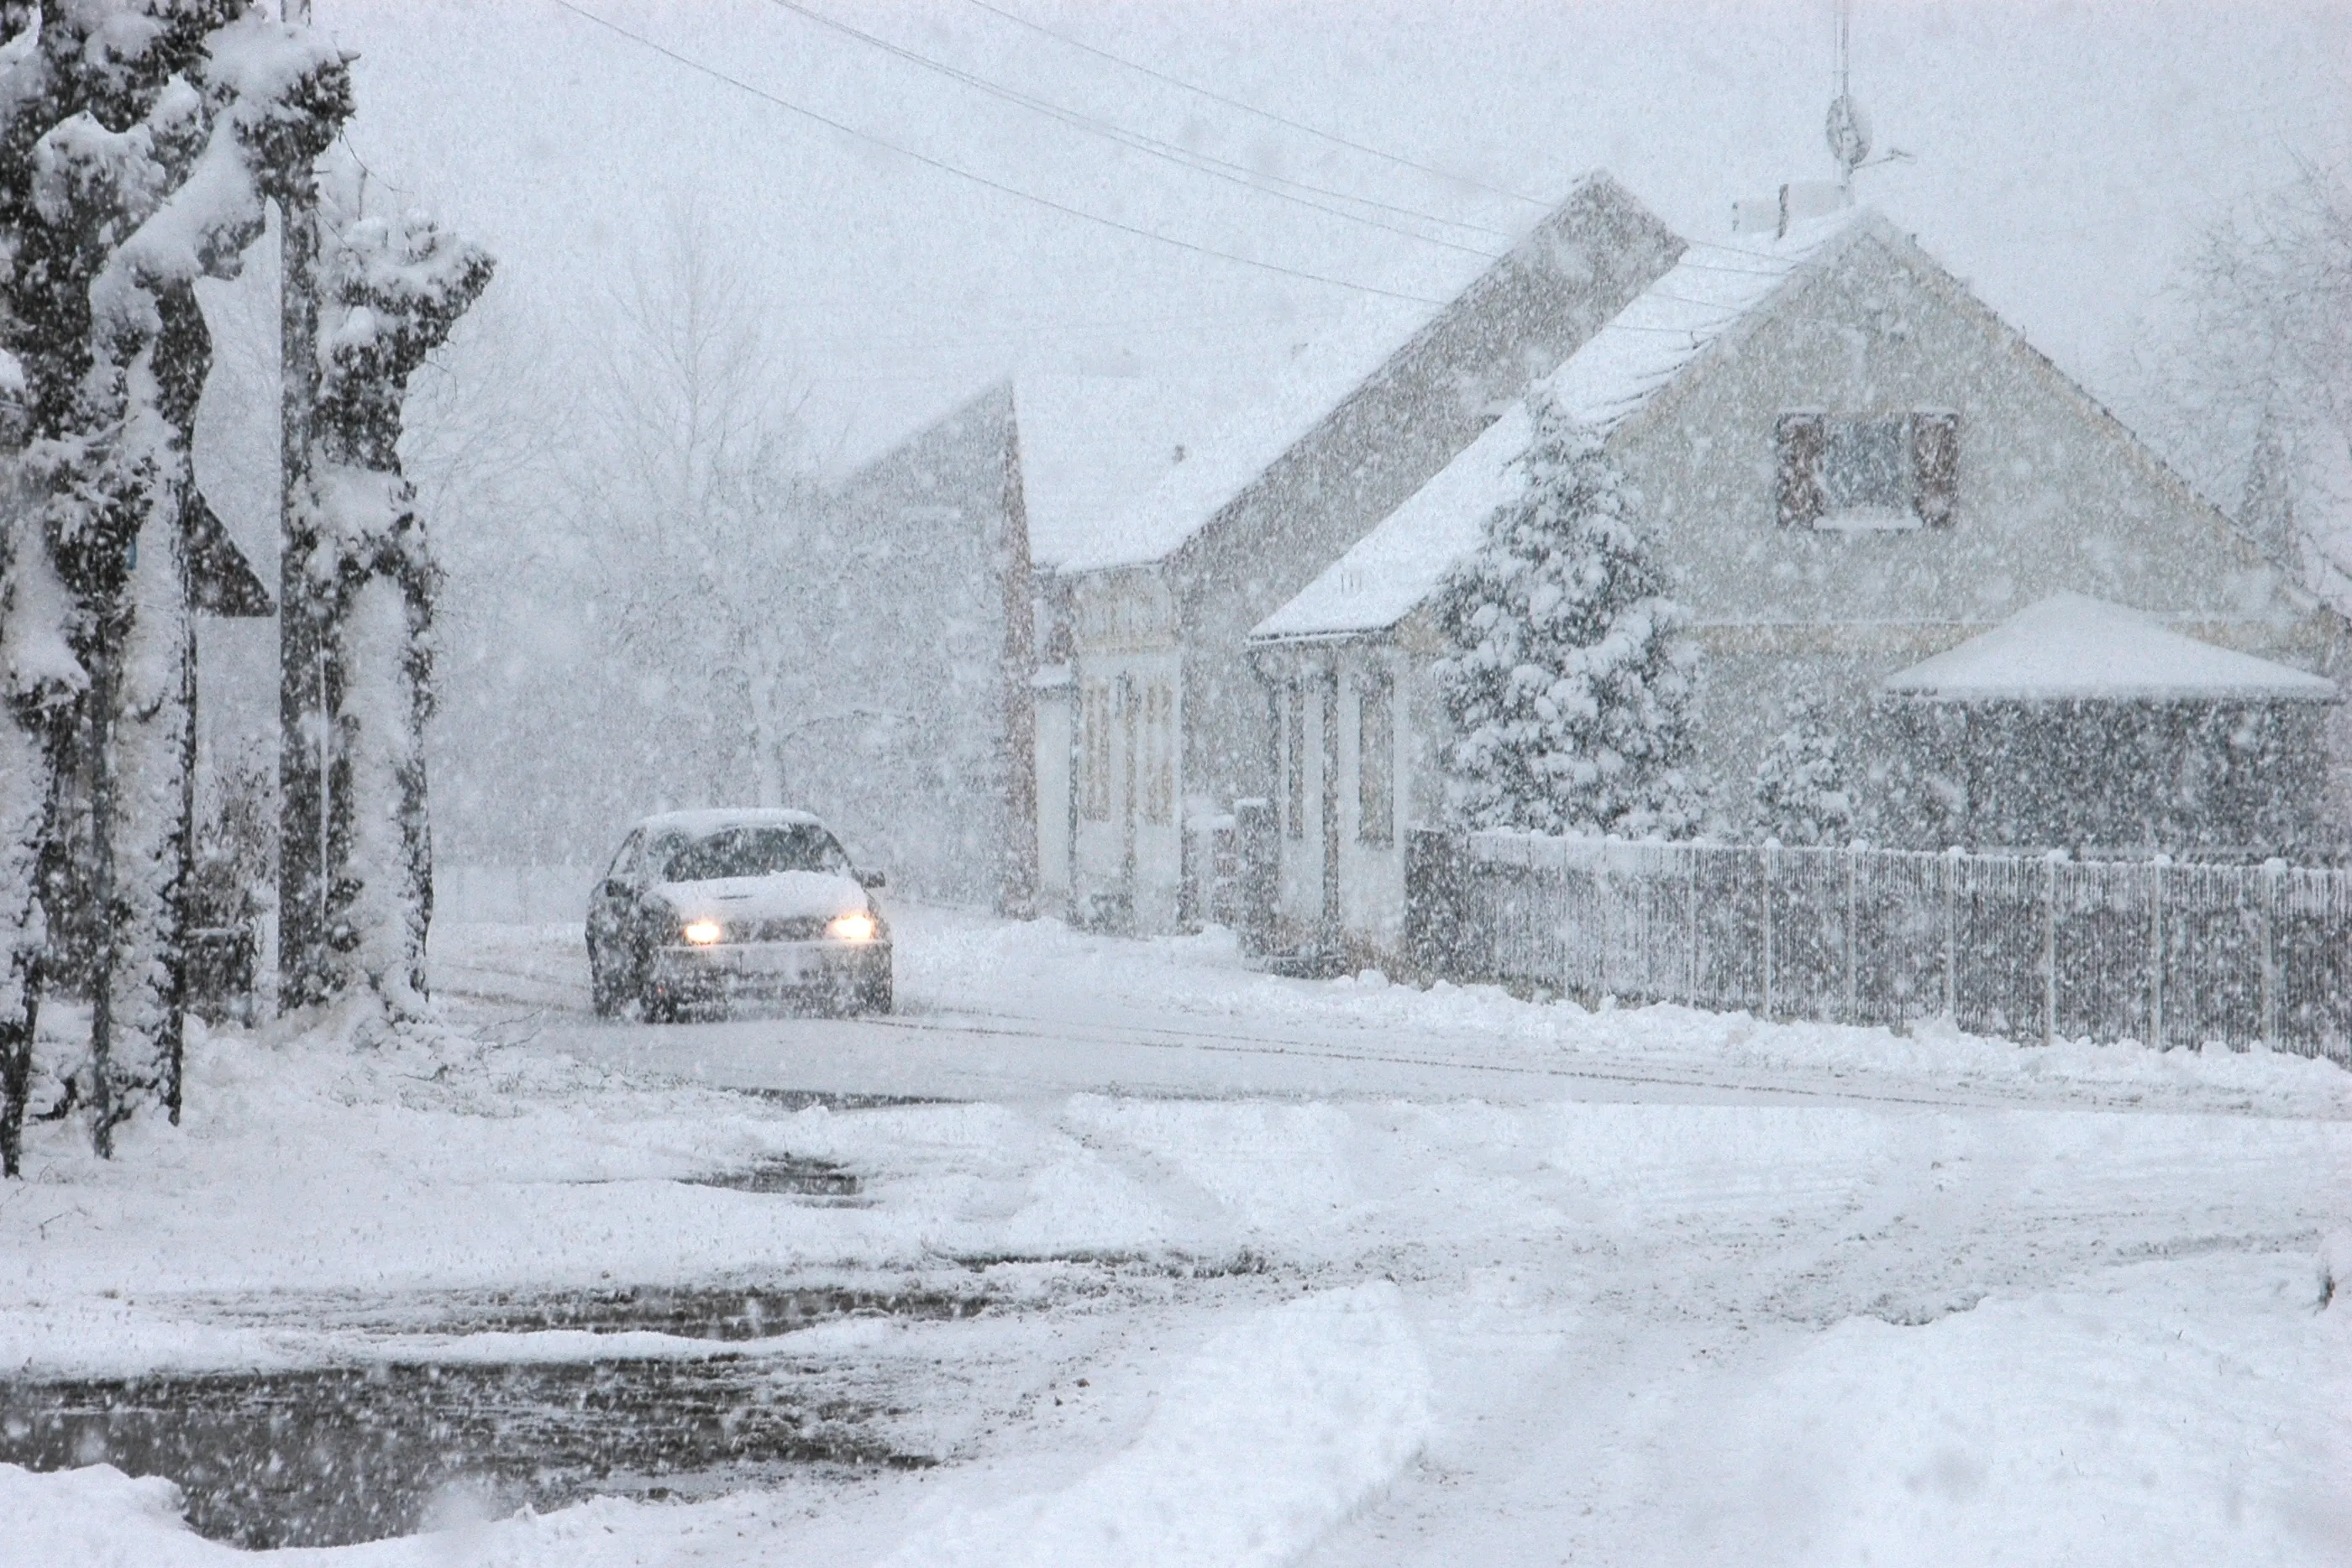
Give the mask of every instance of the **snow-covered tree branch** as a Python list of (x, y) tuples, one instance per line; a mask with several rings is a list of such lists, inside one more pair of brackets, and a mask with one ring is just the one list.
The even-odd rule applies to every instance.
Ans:
[(598, 412), (611, 442), (586, 507), (614, 541), (604, 595), (615, 607), (621, 655), (656, 689), (667, 747), (700, 774), (688, 785), (718, 799), (734, 799), (731, 780), (746, 779), (758, 803), (782, 804), (792, 789), (783, 760), (796, 716), (833, 702), (821, 631), (843, 551), (827, 536), (824, 499), (805, 459), (795, 397), (772, 370), (761, 334), (759, 304), (697, 213), (674, 212), (659, 265), (639, 270), (615, 300), (625, 332)]
[(1768, 750), (1753, 779), (1752, 832), (1758, 839), (1776, 839), (1784, 844), (1835, 845), (1852, 838), (1857, 816), (1838, 738), (1827, 727), (1822, 705), (1815, 697), (1798, 696), (1788, 703), (1785, 728)]

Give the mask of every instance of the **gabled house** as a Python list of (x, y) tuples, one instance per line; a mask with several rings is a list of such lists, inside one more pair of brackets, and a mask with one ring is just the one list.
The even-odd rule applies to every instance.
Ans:
[(1202, 911), (1202, 828), (1276, 787), (1276, 717), (1245, 657), (1248, 629), (1295, 594), (1472, 443), (1538, 377), (1549, 373), (1675, 263), (1683, 243), (1606, 174), (1584, 178), (1563, 204), (1451, 300), (1401, 330), (1307, 350), (1272, 398), (1237, 412), (1233, 427), (1192, 453), (1062, 561), (1050, 587), (1049, 670), (1038, 727), (1039, 842), (1066, 846), (1045, 853), (1047, 906), (1064, 903), (1080, 919), (1138, 932), (1169, 931)]
[[(2341, 670), (2346, 629), (2070, 379), (1894, 225), (1865, 209), (1800, 225), (1779, 238), (1695, 246), (1542, 382), (1549, 398), (1596, 428), (1642, 497), (1654, 552), (1676, 580), (1704, 658), (1696, 711), (1696, 771), (1734, 816), (1793, 695), (1822, 699), (1835, 731), (1858, 739), (1879, 719), (1887, 679), (1988, 632), (2028, 604), (2062, 589), (2135, 609), (2154, 630), (2260, 660), (2277, 674)], [(1392, 948), (1402, 921), (1406, 828), (1441, 825), (1446, 721), (1431, 671), (1443, 651), (1431, 601), (1453, 564), (1476, 547), (1492, 510), (1513, 495), (1532, 428), (1524, 405), (1507, 413), (1307, 585), (1252, 627), (1250, 654), (1282, 733), (1273, 794), (1282, 830), (1281, 916), (1291, 932)]]
[(1174, 465), (1202, 423), (1205, 390), (1117, 376), (1027, 376), (1000, 382), (967, 398), (833, 486), (824, 499), (839, 558), (827, 562), (839, 597), (808, 651), (828, 669), (825, 702), (793, 718), (784, 768), (794, 803), (819, 810), (866, 854), (919, 894), (1026, 914), (1035, 907), (1039, 873), (1056, 877), (1067, 834), (1039, 835), (1038, 756), (1049, 758), (1049, 807), (1065, 806), (1067, 737), (1047, 675), (1042, 738), (1034, 676), (1063, 655), (1038, 643), (1053, 601), (1035, 598), (1055, 565), (1089, 541), (1098, 521)]

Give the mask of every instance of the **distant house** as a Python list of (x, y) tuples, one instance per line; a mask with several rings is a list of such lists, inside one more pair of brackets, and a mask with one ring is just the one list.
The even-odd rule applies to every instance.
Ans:
[(1410, 323), (1309, 346), (1271, 398), (1234, 411), (1234, 423), (1066, 554), (1048, 586), (1048, 685), (1039, 690), (1037, 798), (1046, 903), (1120, 930), (1167, 931), (1202, 914), (1200, 827), (1276, 789), (1280, 724), (1245, 656), (1248, 630), (1301, 590), (1488, 428), (1536, 378), (1549, 373), (1675, 261), (1683, 244), (1612, 180), (1589, 175), (1554, 214), (1448, 302)]
[[(826, 699), (816, 710), (793, 716), (785, 748), (793, 802), (819, 810), (863, 852), (915, 892), (1026, 914), (1035, 906), (1041, 865), (1048, 878), (1066, 875), (1066, 831), (1038, 832), (1040, 798), (1051, 811), (1066, 806), (1068, 735), (1053, 671), (1067, 658), (1054, 639), (1053, 568), (1091, 538), (1090, 527), (1175, 465), (1201, 422), (1202, 392), (1123, 377), (1051, 376), (1003, 381), (970, 397), (855, 471), (827, 494), (841, 603), (808, 652), (827, 664)], [(1042, 733), (1035, 675), (1046, 666)]]
[[(1718, 800), (1737, 810), (1792, 695), (1817, 695), (1837, 731), (1859, 740), (1883, 721), (1900, 730), (1919, 790), (1894, 815), (1924, 842), (2034, 841), (2134, 847), (2187, 826), (2169, 806), (2198, 769), (2245, 780), (2212, 758), (2248, 713), (2277, 729), (2296, 821), (2319, 810), (2313, 752), (2339, 713), (2325, 674), (2343, 669), (2346, 629), (2060, 371), (1889, 222), (1865, 209), (1800, 225), (1780, 238), (1695, 246), (1542, 382), (1552, 397), (1597, 429), (1645, 500), (1645, 529), (1693, 612), (1705, 662), (1697, 715), (1697, 771)], [(1523, 405), (1498, 420), (1303, 588), (1255, 622), (1248, 646), (1281, 736), (1271, 777), (1282, 831), (1281, 915), (1294, 934), (1330, 933), (1375, 949), (1393, 945), (1402, 917), (1406, 827), (1440, 824), (1445, 720), (1430, 672), (1441, 648), (1431, 596), (1515, 486), (1531, 426)], [(1961, 677), (2038, 633), (2076, 633), (2121, 637), (2103, 685), (1973, 690)], [(2074, 703), (2171, 782), (2137, 794), (2095, 781), (2089, 768), (2120, 767), (2113, 752), (2084, 758), (2064, 748), (2043, 699)], [(2200, 841), (2259, 837), (2280, 821), (2226, 822), (2226, 788), (2195, 825)], [(2061, 765), (2037, 798), (2104, 800), (2099, 810), (2023, 805), (2025, 775)], [(2132, 608), (2136, 616), (2067, 602), (1995, 629), (2057, 590)], [(2199, 674), (2165, 691), (2125, 679), (2133, 662)], [(2000, 756), (2030, 730), (2038, 752)]]

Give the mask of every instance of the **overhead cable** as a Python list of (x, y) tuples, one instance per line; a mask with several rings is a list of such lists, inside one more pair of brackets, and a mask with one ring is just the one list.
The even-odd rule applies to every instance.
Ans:
[(772, 5), (864, 44), (977, 90), (1178, 166), (1314, 210), (1454, 251), (1496, 260), (1501, 252), (1439, 238), (1290, 193), (1301, 191), (1393, 214), (1423, 223), (1445, 225), (1511, 241), (1516, 235), (1484, 225), (1269, 173), (1171, 142), (1014, 89), (872, 34), (794, 0), (769, 0)]
[(1495, 195), (1549, 210), (1556, 203), (1425, 163), (1352, 140), (1231, 97), (1075, 38), (984, 0), (966, 0), (979, 9), (1084, 52), (1179, 89), (1344, 148), (1454, 183), (1465, 184)]
[(1206, 256), (1297, 279), (1425, 306), (1443, 306), (1444, 299), (1351, 281), (1233, 253), (1093, 213), (989, 177), (880, 137), (744, 81), (600, 16), (568, 0), (551, 0), (560, 8), (689, 69), (814, 122), (909, 159), (920, 164), (1059, 214)]

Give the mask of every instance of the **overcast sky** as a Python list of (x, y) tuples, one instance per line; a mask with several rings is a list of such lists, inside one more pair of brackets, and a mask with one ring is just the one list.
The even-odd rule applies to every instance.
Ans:
[[(452, 217), (499, 254), (500, 283), (561, 353), (593, 350), (609, 327), (607, 278), (656, 241), (666, 205), (690, 197), (756, 270), (778, 352), (813, 389), (812, 423), (866, 449), (1003, 371), (1133, 369), (1150, 375), (1245, 374), (1358, 294), (1271, 268), (1412, 296), (1448, 292), (1590, 168), (1607, 168), (1687, 236), (1726, 240), (1731, 199), (1831, 172), (1820, 129), (1832, 82), (1832, 3), (1609, 3), (1070, 4), (1064, 0), (314, 0), (316, 19), (356, 50), (361, 108), (349, 139), (380, 180)], [(1851, 70), (1879, 145), (1911, 156), (1864, 172), (1861, 187), (2067, 368), (2111, 393), (2118, 358), (2194, 232), (2238, 197), (2291, 177), (2296, 158), (2340, 159), (2352, 141), (2352, 5), (1854, 3)], [(1058, 118), (824, 26), (794, 7), (817, 11), (926, 59), (1068, 113)], [(1039, 28), (1382, 153), (1377, 157), (1146, 75)], [(1119, 133), (1192, 150), (1232, 166), (1218, 179), (1117, 141)], [(980, 179), (944, 172), (758, 97), (764, 92)], [(1093, 218), (1265, 264), (1223, 260)]]

